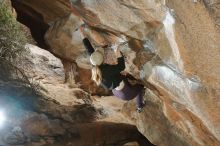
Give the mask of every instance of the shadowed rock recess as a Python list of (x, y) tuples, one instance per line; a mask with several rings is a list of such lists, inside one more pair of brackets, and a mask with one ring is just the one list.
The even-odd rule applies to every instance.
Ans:
[[(3, 141), (15, 142), (15, 134), (20, 135), (22, 143), (34, 142), (38, 145), (56, 146), (67, 145), (81, 146), (110, 145), (150, 145), (147, 140), (157, 146), (220, 146), (220, 33), (219, 29), (220, 23), (220, 3), (216, 0), (11, 0), (13, 6), (17, 13), (17, 20), (30, 28), (31, 34), (38, 44), (38, 46), (51, 52), (52, 54), (32, 45), (27, 45), (33, 54), (25, 59), (31, 69), (28, 76), (41, 85), (43, 97), (38, 97), (33, 110), (24, 112), (17, 127), (12, 124), (10, 133), (4, 135)], [(81, 19), (86, 23), (85, 33), (96, 48), (110, 43), (110, 47), (105, 49), (105, 58), (110, 62), (114, 62), (116, 58), (112, 53), (115, 48), (120, 49), (126, 57), (126, 71), (139, 80), (146, 88), (145, 96), (146, 104), (142, 113), (135, 113), (135, 101), (126, 102), (110, 97), (110, 93), (95, 85), (91, 80), (90, 66), (88, 56), (82, 42), (78, 28), (82, 24)]]

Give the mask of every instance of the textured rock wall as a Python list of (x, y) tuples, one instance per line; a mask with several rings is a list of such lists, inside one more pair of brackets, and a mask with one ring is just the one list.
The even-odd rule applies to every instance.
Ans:
[[(87, 28), (85, 32), (95, 47), (105, 44), (111, 44), (111, 49), (118, 48), (126, 55), (126, 70), (135, 77), (139, 79), (147, 87), (146, 94), (147, 105), (141, 114), (134, 113), (134, 103), (130, 102), (126, 104), (123, 110), (124, 114), (135, 123), (140, 131), (150, 140), (157, 145), (164, 145), (168, 146), (173, 145), (205, 145), (216, 146), (220, 145), (220, 110), (220, 106), (218, 97), (220, 97), (220, 43), (218, 1), (210, 0), (199, 1), (151, 0), (72, 0), (72, 14), (64, 17), (60, 15), (52, 15), (61, 17), (54, 19), (47, 17), (50, 13), (57, 14), (52, 11), (41, 10), (43, 7), (31, 2), (21, 1), (15, 1), (21, 4), (29, 3), (29, 7), (33, 8), (44, 17), (40, 21), (46, 24), (50, 27), (45, 36), (45, 40), (53, 53), (62, 58), (64, 58), (71, 62), (76, 62), (79, 68), (87, 70), (90, 68), (87, 55), (82, 45), (77, 28), (81, 23), (79, 17), (87, 24)], [(60, 2), (56, 6), (57, 10), (64, 7)], [(25, 8), (25, 12), (31, 12)], [(85, 82), (85, 86), (91, 83)], [(48, 7), (49, 3), (44, 2)]]
[[(175, 145), (184, 145), (188, 144), (193, 145), (219, 145), (219, 105), (217, 99), (219, 96), (219, 77), (220, 69), (219, 64), (220, 60), (219, 46), (219, 33), (214, 20), (203, 1), (198, 2), (188, 1), (122, 1), (90, 1), (83, 0), (74, 3), (74, 8), (80, 12), (82, 16), (88, 23), (94, 27), (98, 27), (114, 33), (120, 37), (118, 33), (125, 35), (128, 42), (129, 43), (120, 48), (128, 58), (127, 70), (135, 76), (144, 80), (146, 86), (154, 86), (153, 92), (155, 100), (159, 100), (161, 103), (160, 108), (162, 108), (160, 112), (168, 122), (168, 125), (160, 123), (170, 135), (176, 136), (185, 141), (186, 144), (182, 144), (181, 140)], [(146, 136), (151, 137), (153, 142), (156, 144), (174, 145), (174, 141), (168, 141), (160, 137), (166, 137), (167, 134), (159, 131), (154, 133), (161, 136), (156, 139), (141, 123), (147, 119), (138, 118), (137, 123), (139, 128)], [(154, 125), (156, 120), (165, 121), (152, 116), (151, 124)], [(146, 107), (145, 109), (151, 114), (152, 111)], [(176, 130), (172, 131), (170, 127), (174, 127)], [(209, 132), (209, 137), (206, 136)]]
[[(123, 103), (119, 102), (115, 104), (110, 97), (107, 99), (113, 103), (104, 105), (99, 103), (100, 102), (106, 103), (105, 100), (98, 99), (92, 100), (88, 93), (79, 88), (68, 87), (68, 84), (64, 84), (64, 69), (61, 61), (49, 52), (31, 44), (26, 44), (27, 55), (23, 59), (19, 69), (24, 69), (31, 83), (38, 87), (38, 93), (42, 94), (37, 96), (29, 87), (8, 84), (1, 85), (0, 94), (0, 145), (4, 145), (41, 146), (68, 146), (72, 145), (77, 146), (84, 145), (91, 146), (95, 145), (99, 146), (103, 145), (110, 146), (122, 146), (129, 142), (136, 142), (136, 145), (147, 145), (151, 143), (138, 131), (136, 126), (128, 123), (119, 112)], [(114, 109), (110, 105), (114, 103)], [(115, 121), (120, 121), (120, 123), (115, 123)]]
[(17, 14), (17, 19), (24, 24), (30, 28), (32, 36), (37, 42), (39, 46), (45, 48), (45, 49), (49, 49), (47, 45), (45, 44), (44, 39), (44, 35), (50, 24), (52, 22), (69, 14), (71, 10), (70, 11), (71, 6), (68, 0), (64, 0), (56, 1), (50, 0), (46, 1), (42, 0), (31, 0), (33, 1), (25, 0), (12, 0), (12, 6), (16, 9), (18, 16)]

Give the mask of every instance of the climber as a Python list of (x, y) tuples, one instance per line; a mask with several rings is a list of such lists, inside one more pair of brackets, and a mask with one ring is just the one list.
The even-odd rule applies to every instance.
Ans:
[(99, 50), (95, 50), (91, 44), (88, 38), (85, 37), (83, 30), (84, 26), (80, 28), (84, 45), (90, 55), (90, 61), (93, 66), (92, 71), (92, 80), (98, 85), (102, 85), (105, 89), (112, 90), (113, 94), (117, 97), (123, 100), (130, 100), (136, 98), (137, 106), (137, 112), (141, 112), (144, 105), (143, 97), (144, 91), (144, 86), (139, 84), (133, 85), (130, 84), (127, 79), (126, 75), (122, 75), (121, 73), (125, 68), (125, 63), (123, 54), (119, 51), (117, 51), (118, 57), (117, 59), (118, 63), (117, 65), (112, 65), (103, 63), (104, 59), (104, 57), (103, 52)]

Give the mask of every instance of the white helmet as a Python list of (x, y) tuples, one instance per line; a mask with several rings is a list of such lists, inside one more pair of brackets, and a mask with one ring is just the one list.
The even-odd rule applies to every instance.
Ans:
[(92, 53), (90, 57), (90, 60), (91, 64), (96, 66), (97, 65), (101, 65), (104, 59), (102, 53), (100, 51), (96, 51)]

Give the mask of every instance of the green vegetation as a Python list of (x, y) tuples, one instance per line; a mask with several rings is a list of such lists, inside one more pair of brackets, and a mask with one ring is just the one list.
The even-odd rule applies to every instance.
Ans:
[(7, 5), (7, 4), (2, 3), (4, 4), (0, 4), (0, 45), (0, 57), (5, 59), (9, 61), (14, 61), (19, 58), (18, 57), (24, 53), (24, 45), (26, 42), (27, 41), (25, 36), (23, 32), (21, 31), (20, 26), (20, 25), (13, 16), (11, 9)]
[(22, 57), (27, 53), (25, 49), (25, 44), (27, 40), (24, 33), (21, 29), (21, 25), (17, 22), (14, 16), (13, 17), (12, 9), (8, 3), (3, 1), (2, 3), (0, 0), (0, 85), (12, 84), (13, 85), (18, 84), (27, 85), (31, 85), (24, 73), (24, 72), (19, 66), (21, 62)]

